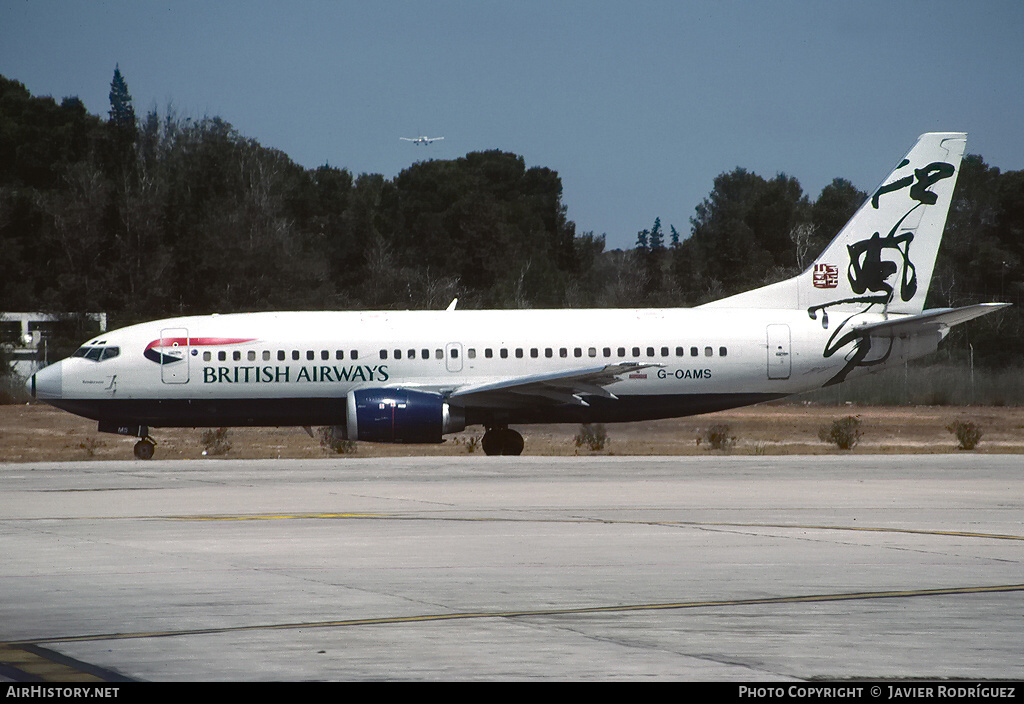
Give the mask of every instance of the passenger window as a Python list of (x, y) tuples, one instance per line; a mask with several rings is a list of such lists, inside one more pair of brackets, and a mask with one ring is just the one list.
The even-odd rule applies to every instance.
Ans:
[(677, 346), (675, 349), (675, 354), (678, 358), (684, 356), (684, 348), (681, 346)]
[(207, 362), (211, 361), (212, 359), (212, 355), (210, 351), (204, 351), (203, 354), (203, 360)]
[(421, 349), (421, 358), (425, 360), (429, 359), (430, 355), (429, 354), (429, 349)]
[(386, 360), (388, 357), (387, 351), (382, 349), (379, 353), (379, 356), (381, 360)]
[(723, 346), (719, 348), (719, 355), (723, 357), (727, 356), (727, 348)]
[(270, 361), (271, 359), (271, 352), (268, 350), (264, 350), (262, 353), (262, 357), (263, 361)]
[(505, 348), (501, 348), (499, 352), (500, 358), (504, 359), (508, 358), (508, 350)]
[(467, 351), (468, 358), (471, 359), (475, 359), (476, 357), (476, 352), (475, 348), (469, 348)]
[(705, 356), (709, 357), (713, 356), (713, 348), (709, 346), (705, 348)]
[(458, 348), (454, 347), (453, 346), (450, 350), (450, 356), (453, 360), (454, 359), (458, 358), (459, 354), (458, 352)]
[(485, 358), (489, 359), (493, 357), (493, 350), (490, 348), (485, 348), (484, 354)]
[(545, 348), (545, 357), (548, 358), (552, 358), (553, 356), (553, 349), (551, 348)]
[(330, 359), (330, 355), (328, 350), (322, 350), (321, 353), (321, 360), (326, 361)]
[(603, 356), (607, 358), (612, 356), (611, 355), (611, 349), (607, 347), (603, 348)]
[(582, 357), (582, 348), (576, 347), (578, 348), (574, 348), (574, 357), (578, 358)]
[(355, 360), (359, 359), (358, 358), (358, 351), (356, 350), (351, 350), (350, 353), (350, 359)]
[(315, 357), (314, 351), (310, 350), (307, 350), (306, 355), (307, 360), (309, 361), (313, 361)]
[(281, 350), (279, 350), (277, 355), (277, 359), (280, 361), (284, 361), (286, 359), (286, 355), (285, 351)]
[(344, 352), (341, 350), (336, 350), (335, 355), (336, 360), (343, 360), (344, 358)]
[(297, 350), (293, 350), (292, 353), (292, 359), (297, 362), (300, 358), (300, 352)]
[(221, 361), (226, 361), (227, 357), (226, 352), (222, 350), (218, 352), (218, 360)]
[(516, 348), (515, 353), (516, 358), (522, 358), (523, 356), (523, 349), (521, 348)]
[(693, 358), (694, 357), (698, 356), (699, 352), (697, 347), (691, 347), (690, 350), (690, 354)]
[(661, 350), (661, 356), (664, 357), (668, 357), (669, 355), (669, 348), (667, 347), (662, 347)]
[(537, 358), (539, 355), (539, 350), (536, 348), (531, 348), (530, 353), (531, 358)]
[(256, 359), (256, 352), (253, 350), (249, 350), (247, 354), (247, 360), (250, 361), (255, 361)]
[(624, 347), (621, 347), (617, 348), (617, 356), (620, 358), (624, 358), (626, 355), (626, 351)]
[(588, 356), (592, 358), (597, 356), (597, 352), (596, 348), (592, 347), (588, 348)]
[(653, 347), (648, 347), (647, 346), (646, 351), (648, 357), (652, 357), (655, 356), (655, 351)]
[(436, 349), (435, 352), (435, 358), (439, 360), (444, 359), (444, 354), (442, 349)]
[(232, 357), (234, 362), (235, 361), (241, 361), (241, 352), (237, 350), (235, 352), (234, 350)]
[(633, 347), (632, 350), (632, 356), (635, 357), (639, 357), (640, 355), (640, 348), (638, 347)]
[(566, 358), (568, 355), (567, 348), (560, 348), (559, 350), (559, 354), (560, 358)]

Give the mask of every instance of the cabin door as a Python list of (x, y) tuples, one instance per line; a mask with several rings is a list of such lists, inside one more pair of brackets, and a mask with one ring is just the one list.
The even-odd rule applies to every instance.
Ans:
[(789, 326), (784, 324), (773, 324), (767, 326), (767, 370), (769, 379), (789, 379), (791, 372), (791, 339)]
[(190, 341), (187, 329), (183, 328), (168, 328), (161, 331), (161, 339), (158, 344), (157, 350), (160, 356), (161, 374), (162, 381), (167, 384), (183, 384), (189, 382), (189, 355)]

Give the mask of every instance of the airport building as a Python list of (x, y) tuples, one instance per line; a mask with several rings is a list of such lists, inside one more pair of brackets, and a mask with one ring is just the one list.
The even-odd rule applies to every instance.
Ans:
[(50, 359), (49, 341), (57, 335), (62, 324), (70, 318), (81, 316), (87, 319), (89, 329), (95, 334), (107, 331), (107, 313), (61, 314), (14, 312), (1, 312), (0, 317), (0, 344), (10, 357), (12, 370), (20, 377), (27, 378), (33, 373), (56, 359)]

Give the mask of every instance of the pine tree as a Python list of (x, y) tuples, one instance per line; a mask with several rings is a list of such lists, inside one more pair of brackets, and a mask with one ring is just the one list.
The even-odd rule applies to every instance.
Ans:
[(649, 244), (648, 241), (650, 232), (647, 229), (637, 232), (637, 240), (636, 249), (642, 252), (647, 252), (649, 248)]
[(136, 118), (131, 97), (126, 83), (119, 69), (119, 65), (116, 65), (109, 95), (110, 104), (109, 123), (114, 127), (135, 133), (136, 125)]
[(109, 95), (110, 103), (109, 119), (107, 125), (109, 148), (105, 162), (108, 175), (118, 182), (123, 175), (132, 172), (134, 157), (134, 148), (138, 134), (138, 127), (130, 93), (118, 66), (116, 66)]
[(651, 252), (659, 252), (664, 249), (664, 239), (662, 231), (662, 227), (660, 221), (660, 217), (656, 217), (654, 224), (650, 232), (649, 245)]

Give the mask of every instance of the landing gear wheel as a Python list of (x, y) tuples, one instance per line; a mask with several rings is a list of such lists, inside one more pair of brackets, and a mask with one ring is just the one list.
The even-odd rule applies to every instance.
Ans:
[(137, 442), (134, 447), (134, 456), (140, 460), (148, 460), (152, 458), (155, 450), (155, 442), (149, 438), (144, 438)]
[(487, 430), (484, 435), (481, 444), (486, 455), (520, 455), (524, 448), (524, 439), (519, 433), (506, 427), (495, 427)]

